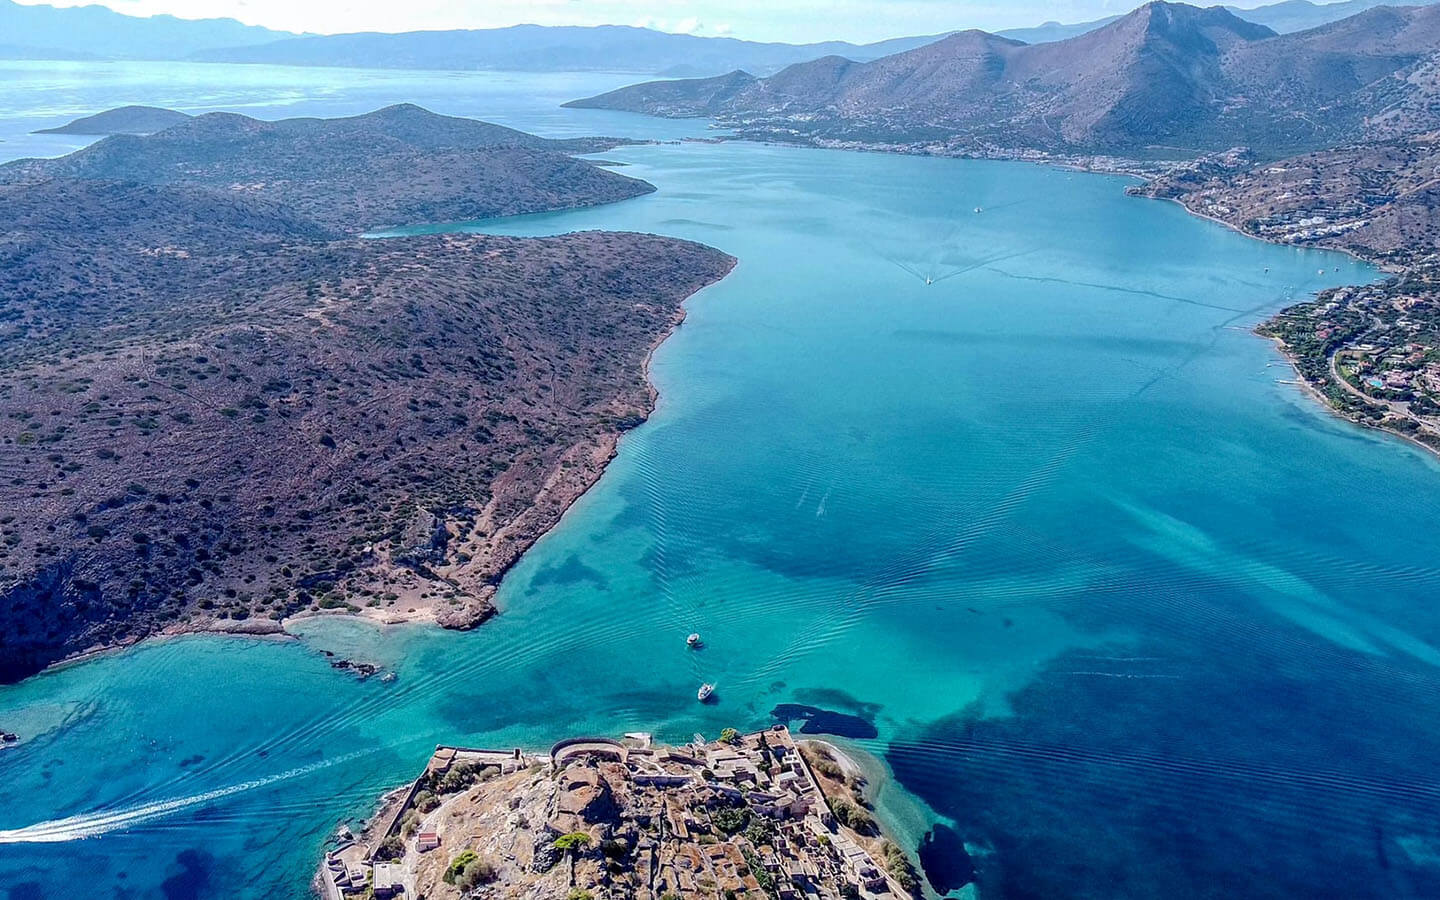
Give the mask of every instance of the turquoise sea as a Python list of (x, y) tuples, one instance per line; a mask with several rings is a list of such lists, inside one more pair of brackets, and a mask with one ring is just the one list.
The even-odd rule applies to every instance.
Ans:
[[(1346, 257), (1259, 244), (1163, 203), (1125, 197), (1126, 180), (1031, 165), (689, 142), (607, 152), (660, 191), (613, 207), (476, 224), (478, 230), (520, 235), (598, 228), (652, 231), (705, 241), (740, 258), (734, 274), (689, 301), (689, 318), (653, 359), (661, 406), (648, 424), (628, 435), (606, 476), (505, 580), (499, 618), (470, 635), (331, 620), (307, 623), (301, 642), (202, 637), (156, 641), (0, 689), (0, 726), (25, 738), (0, 754), (0, 898), (303, 898), (323, 841), (342, 821), (366, 814), (378, 792), (411, 777), (437, 742), (542, 748), (565, 735), (650, 730), (673, 740), (776, 721), (836, 734), (884, 763), (878, 801), (941, 893), (987, 898), (1440, 897), (1440, 528), (1440, 461), (1403, 442), (1340, 423), (1301, 390), (1272, 346), (1249, 331), (1266, 313), (1322, 287), (1377, 276)], [(126, 101), (281, 114), (352, 113), (400, 99), (549, 134), (607, 133), (676, 138), (705, 126), (556, 108), (556, 102), (623, 82), (626, 76), (522, 76), (128, 64), (121, 89), (80, 64), (3, 64), (27, 68), (0, 88), (0, 150), (8, 157), (44, 152), (24, 131)], [(360, 681), (329, 668), (324, 648), (394, 667), (397, 681)], [(700, 681), (717, 682), (717, 705), (694, 702)], [(688, 632), (704, 634), (703, 652), (684, 648)]]

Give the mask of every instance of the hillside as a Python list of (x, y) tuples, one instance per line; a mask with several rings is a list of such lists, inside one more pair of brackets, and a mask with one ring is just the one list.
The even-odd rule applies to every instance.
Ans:
[(1282, 36), (1221, 9), (1156, 2), (1087, 34), (1054, 43), (1028, 45), (980, 32), (962, 32), (928, 46), (863, 64), (832, 58), (801, 64), (732, 91), (715, 91), (713, 82), (690, 81), (626, 88), (576, 104), (670, 115), (713, 115), (745, 135), (856, 144), (925, 143), (927, 152), (984, 153), (999, 151), (1081, 152), (1152, 156), (1195, 154), (1243, 143), (1272, 158), (1370, 136), (1384, 129), (1388, 137), (1440, 126), (1440, 104), (1434, 103), (1440, 32), (1440, 8), (1376, 9), (1318, 29)]
[(47, 58), (181, 59), (204, 49), (259, 44), (298, 36), (293, 33), (246, 25), (232, 19), (183, 19), (168, 15), (144, 17), (125, 15), (99, 5), (60, 7), (45, 5), (26, 5), (6, 0), (0, 0), (0, 35), (5, 35), (5, 42), (41, 48), (65, 54), (61, 56), (47, 54)]
[(196, 54), (195, 58), (206, 61), (379, 68), (532, 71), (621, 71), (670, 76), (711, 75), (739, 68), (766, 74), (791, 64), (837, 53), (857, 59), (874, 59), (929, 43), (941, 36), (905, 37), (863, 45), (837, 41), (808, 44), (764, 43), (731, 38), (673, 34), (631, 26), (568, 27), (520, 25), (494, 29), (407, 32), (398, 34), (362, 33), (306, 37), (261, 45), (212, 50)]
[(278, 203), (332, 229), (355, 232), (396, 224), (469, 220), (611, 202), (652, 191), (654, 187), (568, 155), (610, 147), (619, 142), (600, 139), (552, 141), (475, 120), (441, 116), (410, 105), (399, 105), (356, 117), (333, 119), (295, 119), (265, 122), (234, 114), (214, 113), (189, 119), (151, 136), (115, 135), (60, 159), (22, 160), (0, 166), (0, 183), (31, 182), (55, 178), (82, 178), (203, 187)]
[(36, 130), (36, 134), (64, 134), (90, 136), (99, 135), (130, 134), (142, 135), (155, 133), (190, 119), (189, 114), (162, 108), (132, 105), (113, 109), (93, 115), (79, 118), (59, 127)]
[(567, 102), (563, 106), (573, 108), (609, 109), (675, 118), (715, 116), (743, 106), (761, 80), (744, 70), (736, 70), (727, 74), (700, 79), (655, 81), (628, 87), (594, 97)]
[(1342, 249), (1369, 259), (1403, 265), (1440, 251), (1440, 136), (1430, 134), (1411, 139), (1349, 145), (1259, 165), (1246, 156), (1207, 158), (1177, 168), (1134, 192), (1178, 201), (1197, 212), (1221, 220), (1255, 236), (1282, 243)]
[(646, 417), (652, 398), (642, 370), (647, 351), (677, 322), (682, 299), (727, 272), (733, 260), (700, 245), (652, 236), (588, 233), (547, 239), (441, 236), (394, 240), (328, 240), (327, 231), (277, 204), (202, 189), (64, 179), (0, 187), (7, 223), (0, 245), (0, 455), (7, 476), (0, 489), (0, 680), (14, 680), (72, 653), (168, 630), (211, 626), (273, 631), (279, 618), (311, 610), (348, 607), (386, 618), (425, 616), (462, 628), (485, 618), (497, 578), (599, 474), (620, 432)]

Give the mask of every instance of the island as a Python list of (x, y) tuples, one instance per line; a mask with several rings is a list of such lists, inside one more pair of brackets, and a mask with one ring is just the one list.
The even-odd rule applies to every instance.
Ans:
[(269, 122), (229, 113), (199, 115), (150, 136), (115, 135), (61, 158), (19, 160), (0, 166), (0, 183), (36, 183), (59, 177), (206, 188), (232, 196), (271, 201), (334, 231), (352, 234), (393, 226), (466, 221), (603, 204), (651, 193), (655, 188), (642, 180), (626, 177), (574, 156), (613, 148), (630, 141), (611, 138), (549, 140), (486, 122), (438, 115), (411, 104), (398, 104), (359, 116), (330, 119), (300, 118)]
[(467, 896), (572, 900), (618, 897), (652, 900), (851, 898), (901, 898), (919, 896), (920, 880), (906, 853), (884, 836), (863, 805), (863, 779), (845, 774), (836, 749), (820, 741), (796, 742), (784, 725), (746, 735), (727, 728), (716, 741), (664, 747), (642, 732), (622, 739), (580, 738), (559, 742), (544, 756), (521, 751), (439, 747), (417, 780), (389, 796), (359, 835), (342, 827), (314, 879), (325, 900), (403, 897), (442, 900)]
[(105, 136), (119, 134), (146, 135), (161, 131), (192, 118), (189, 114), (164, 108), (138, 105), (130, 105), (79, 118), (62, 126), (36, 130), (35, 134), (53, 134), (87, 136)]
[[(375, 240), (352, 236), (372, 223), (604, 202), (654, 190), (509, 130), (402, 108), (367, 117), (272, 124), (203, 115), (149, 138), (112, 137), (64, 159), (0, 167), (7, 230), (0, 237), (0, 461), (0, 680), (16, 681), (55, 662), (155, 635), (204, 630), (278, 635), (292, 616), (352, 613), (387, 622), (422, 620), (471, 628), (495, 612), (491, 599), (503, 574), (599, 476), (624, 433), (647, 419), (656, 397), (645, 375), (649, 353), (682, 320), (684, 299), (730, 272), (734, 259), (700, 244), (650, 235), (592, 232), (533, 239), (451, 234)], [(370, 166), (302, 161), (288, 166), (292, 153), (376, 141), (388, 161)], [(403, 158), (410, 178), (390, 182)]]

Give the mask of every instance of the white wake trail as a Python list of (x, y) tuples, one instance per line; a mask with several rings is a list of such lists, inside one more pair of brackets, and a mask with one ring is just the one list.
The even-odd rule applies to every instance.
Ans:
[(158, 819), (186, 809), (204, 805), (223, 798), (295, 778), (303, 777), (331, 766), (343, 763), (376, 751), (362, 750), (331, 759), (313, 763), (290, 770), (190, 796), (152, 802), (119, 810), (83, 814), (36, 824), (13, 830), (0, 830), (0, 844), (41, 843), (57, 843), (86, 839)]

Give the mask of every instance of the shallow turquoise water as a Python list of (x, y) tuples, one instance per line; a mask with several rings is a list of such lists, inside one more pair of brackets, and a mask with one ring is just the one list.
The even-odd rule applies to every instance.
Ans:
[[(575, 733), (651, 730), (672, 738), (766, 724), (782, 702), (837, 712), (895, 773), (885, 797), (913, 841), (934, 825), (926, 868), (943, 887), (959, 887), (968, 846), (984, 896), (1435, 896), (1440, 885), (1440, 740), (1435, 508), (1440, 464), (1408, 445), (1337, 422), (1287, 381), (1294, 375), (1248, 327), (1291, 297), (1374, 274), (1345, 258), (1253, 243), (1165, 204), (1124, 197), (1124, 180), (1028, 166), (734, 145), (681, 144), (608, 152), (661, 191), (604, 208), (484, 224), (485, 230), (521, 235), (597, 227), (655, 231), (703, 240), (741, 259), (730, 278), (690, 300), (690, 318), (653, 360), (662, 403), (650, 423), (629, 435), (605, 477), (509, 576), (500, 595), (503, 615), (471, 635), (317, 622), (304, 644), (200, 638), (156, 642), (0, 690), (0, 724), (28, 738), (0, 762), (0, 887), (13, 899), (72, 897), (75, 884), (123, 897), (301, 897), (321, 842), (343, 818), (363, 813), (377, 791), (412, 775), (436, 742), (538, 747)], [(358, 682), (327, 668), (325, 646), (396, 666), (396, 683)], [(717, 682), (719, 704), (701, 708), (692, 698), (701, 680)], [(692, 654), (682, 640), (697, 629), (708, 647)]]

